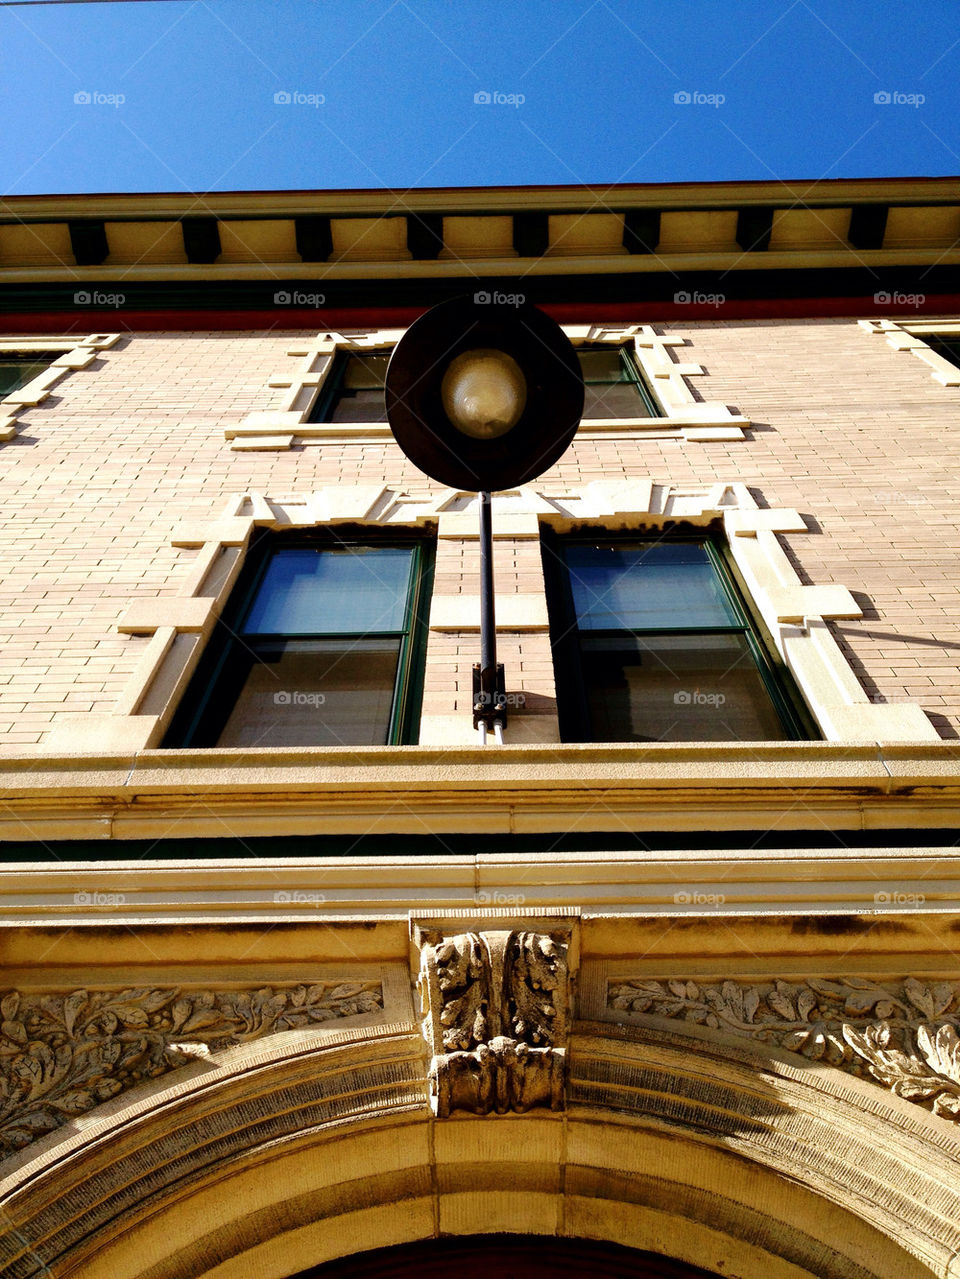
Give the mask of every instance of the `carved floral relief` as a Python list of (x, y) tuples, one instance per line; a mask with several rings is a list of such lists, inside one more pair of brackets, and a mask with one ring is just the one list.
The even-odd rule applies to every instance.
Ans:
[(608, 983), (608, 1006), (610, 1010), (680, 1020), (729, 1032), (830, 1065), (890, 1088), (896, 1095), (924, 1106), (937, 1115), (957, 1121), (960, 1110), (960, 982), (944, 981), (922, 982), (912, 977), (884, 983), (851, 977), (755, 983), (727, 980), (717, 984), (686, 980), (618, 980)]
[(211, 991), (151, 988), (35, 995), (10, 990), (0, 1002), (0, 1151), (10, 1153), (116, 1095), (203, 1056), (274, 1033), (307, 1027), (334, 1019), (382, 1010), (383, 994), (379, 981), (333, 981), (309, 985)]

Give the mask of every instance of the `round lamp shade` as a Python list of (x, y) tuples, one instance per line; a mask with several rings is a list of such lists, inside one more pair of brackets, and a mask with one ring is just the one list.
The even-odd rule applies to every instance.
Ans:
[(395, 348), (386, 375), (386, 411), (393, 434), (404, 453), (422, 472), (444, 485), (471, 492), (504, 490), (532, 480), (556, 462), (571, 442), (583, 413), (584, 391), (579, 361), (568, 338), (554, 321), (532, 305), (498, 305), (488, 293), (443, 302), (416, 320)]

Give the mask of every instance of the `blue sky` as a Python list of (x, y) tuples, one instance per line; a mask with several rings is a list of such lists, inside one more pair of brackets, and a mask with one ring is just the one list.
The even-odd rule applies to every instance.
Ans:
[(393, 189), (459, 185), (652, 182), (960, 174), (960, 5), (957, 0), (567, 0), (154, 0), (143, 3), (4, 3), (0, 0), (0, 194), (102, 191), (192, 191), (364, 187)]

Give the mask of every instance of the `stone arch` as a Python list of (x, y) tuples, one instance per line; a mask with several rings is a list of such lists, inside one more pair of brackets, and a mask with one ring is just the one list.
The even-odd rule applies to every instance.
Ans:
[(231, 1050), (115, 1099), (10, 1161), (3, 1189), (3, 1274), (18, 1279), (48, 1273), (82, 1279), (285, 1279), (324, 1261), (377, 1247), (449, 1235), (501, 1233), (543, 1234), (623, 1244), (741, 1279), (905, 1279), (954, 1275), (960, 1215), (957, 1141), (949, 1124), (834, 1069), (807, 1070), (727, 1044), (696, 1043), (672, 1033), (580, 1023), (569, 1040), (570, 1074), (566, 1110), (437, 1119), (430, 1108), (423, 1039), (408, 1028), (378, 1027), (331, 1034), (291, 1032)]

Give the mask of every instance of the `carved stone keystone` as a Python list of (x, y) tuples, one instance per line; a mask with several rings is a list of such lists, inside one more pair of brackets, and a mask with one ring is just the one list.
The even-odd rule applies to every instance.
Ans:
[(435, 1113), (441, 1118), (460, 1108), (477, 1114), (523, 1112), (535, 1106), (564, 1109), (568, 994), (568, 966), (569, 928), (559, 927), (543, 933), (515, 929), (447, 935), (443, 930), (417, 929), (420, 951), (419, 985), (424, 1035), (433, 1054), (429, 1074)]

